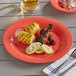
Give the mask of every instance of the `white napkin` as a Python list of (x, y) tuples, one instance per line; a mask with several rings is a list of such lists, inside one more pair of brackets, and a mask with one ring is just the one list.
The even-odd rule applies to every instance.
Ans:
[(64, 63), (69, 57), (75, 49), (74, 47), (73, 49), (72, 49), (62, 58), (52, 63), (52, 64), (47, 67), (43, 69), (43, 72), (49, 75), (50, 76), (58, 76), (53, 73), (52, 72), (52, 71)]

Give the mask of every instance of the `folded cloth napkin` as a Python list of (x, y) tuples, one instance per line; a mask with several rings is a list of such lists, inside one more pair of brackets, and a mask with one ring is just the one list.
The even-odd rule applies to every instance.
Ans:
[[(43, 69), (43, 72), (50, 76), (58, 76), (56, 75), (61, 72), (56, 72), (58, 73), (57, 74), (56, 74), (52, 72), (54, 70), (64, 63), (70, 56), (75, 49), (74, 47), (73, 49), (72, 49), (62, 58), (52, 63), (52, 64), (47, 67)], [(72, 64), (76, 61), (74, 59), (74, 62)], [(70, 64), (69, 66), (71, 66)], [(68, 62), (68, 64), (69, 64), (69, 63)], [(62, 68), (62, 70), (63, 70), (63, 69)]]

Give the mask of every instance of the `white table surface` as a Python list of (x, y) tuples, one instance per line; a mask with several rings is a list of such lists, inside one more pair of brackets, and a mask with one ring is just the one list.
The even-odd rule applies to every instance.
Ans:
[[(53, 7), (52, 6), (49, 1), (50, 0), (39, 0), (40, 4), (40, 11), (39, 11), (35, 13), (30, 14), (26, 13), (24, 16), (20, 16), (16, 15), (20, 12), (20, 6), (19, 8), (20, 2), (20, 0), (0, 0), (0, 76), (30, 76), (28, 75), (37, 76), (37, 75), (40, 76), (38, 75), (45, 76), (41, 74), (43, 74), (42, 69), (49, 65), (51, 63), (43, 64), (36, 64), (26, 63), (16, 59), (6, 52), (6, 51), (3, 45), (3, 36), (4, 32), (7, 28), (9, 25), (18, 20), (29, 17), (46, 17), (54, 19), (59, 21), (65, 25), (69, 28), (73, 35), (74, 40), (73, 43), (74, 41), (73, 47), (75, 47), (76, 45), (76, 14), (70, 14), (61, 12), (57, 10)], [(74, 65), (73, 67), (69, 69), (66, 73), (65, 73), (60, 76), (76, 76), (76, 66)]]

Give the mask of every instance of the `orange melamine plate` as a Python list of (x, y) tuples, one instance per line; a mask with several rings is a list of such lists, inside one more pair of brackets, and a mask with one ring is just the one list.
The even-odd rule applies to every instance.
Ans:
[(63, 8), (59, 6), (60, 4), (59, 0), (50, 0), (51, 4), (58, 10), (66, 13), (76, 13), (76, 10), (70, 10)]
[[(6, 49), (9, 53), (10, 54), (16, 58), (25, 62), (34, 63), (47, 63), (55, 61), (61, 58), (66, 54), (67, 54), (67, 52), (71, 49), (73, 42), (72, 34), (71, 33), (67, 27), (61, 23), (55, 20), (43, 17), (29, 17), (31, 18), (27, 18), (17, 21), (8, 27), (8, 28), (5, 32), (3, 38), (3, 42)], [(50, 55), (43, 53), (45, 54), (37, 54), (29, 55), (25, 54), (25, 50), (28, 45), (27, 44), (23, 44), (23, 43), (17, 41), (15, 37), (15, 34), (16, 30), (20, 29), (24, 29), (28, 26), (33, 23), (34, 22), (35, 22), (39, 24), (40, 26), (40, 28), (47, 28), (49, 24), (53, 24), (54, 26), (52, 31), (51, 32), (52, 35), (54, 40), (56, 41), (56, 45), (53, 46), (53, 48), (55, 52), (54, 54)], [(38, 34), (38, 32), (36, 35), (37, 38)]]

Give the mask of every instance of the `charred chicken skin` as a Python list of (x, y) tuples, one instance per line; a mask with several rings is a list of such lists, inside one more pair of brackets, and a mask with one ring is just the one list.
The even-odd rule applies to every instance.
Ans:
[(51, 24), (50, 23), (48, 28), (43, 28), (41, 29), (39, 37), (36, 39), (36, 42), (42, 42), (40, 43), (44, 44), (48, 41), (46, 40), (49, 40), (50, 45), (55, 45), (56, 43), (52, 38), (52, 36), (50, 32), (53, 28), (53, 25)]

